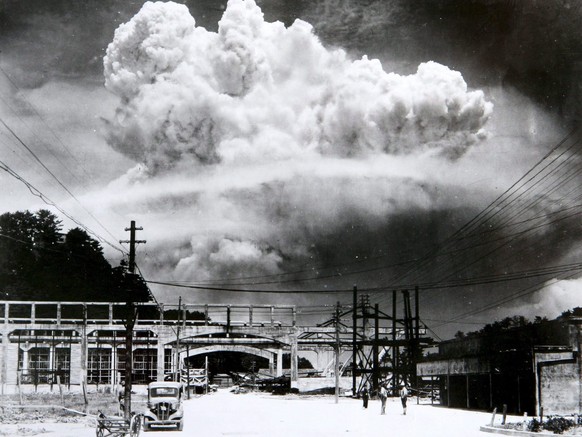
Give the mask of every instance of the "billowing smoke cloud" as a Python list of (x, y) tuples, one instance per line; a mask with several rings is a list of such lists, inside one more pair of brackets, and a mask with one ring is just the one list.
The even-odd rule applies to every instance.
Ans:
[(549, 281), (543, 288), (535, 292), (532, 296), (527, 299), (527, 303), (523, 304), (519, 304), (514, 307), (503, 309), (498, 316), (499, 318), (517, 315), (522, 315), (531, 320), (537, 316), (552, 319), (557, 317), (567, 310), (581, 306), (579, 297), (581, 282), (580, 278), (571, 280)]
[(481, 91), (468, 92), (461, 74), (433, 62), (421, 64), (416, 74), (405, 76), (384, 72), (379, 61), (365, 58), (351, 62), (342, 50), (327, 50), (313, 34), (311, 25), (299, 20), (287, 29), (280, 23), (267, 23), (254, 1), (230, 1), (216, 33), (197, 27), (185, 6), (171, 3), (147, 3), (133, 19), (118, 28), (105, 58), (106, 87), (123, 99), (111, 138), (117, 148), (146, 163), (149, 171), (153, 173), (173, 168), (178, 162), (192, 165), (261, 160), (265, 162), (296, 157), (307, 153), (343, 157), (353, 157), (373, 153), (406, 154), (428, 149), (458, 157), (475, 140), (492, 111)]
[(349, 259), (390, 222), (391, 215), (404, 222), (416, 212), (438, 209), (452, 200), (440, 191), (431, 169), (449, 170), (476, 144), (486, 137), (484, 129), (493, 109), (481, 91), (469, 91), (461, 74), (435, 62), (422, 63), (414, 74), (404, 76), (384, 71), (380, 61), (366, 58), (351, 61), (345, 51), (323, 47), (307, 22), (298, 20), (288, 27), (279, 22), (269, 23), (253, 0), (230, 0), (216, 33), (197, 26), (185, 6), (172, 3), (146, 3), (136, 16), (118, 28), (104, 58), (106, 87), (121, 98), (115, 119), (110, 122), (110, 143), (119, 151), (144, 164), (113, 184), (103, 204), (118, 211), (165, 218), (156, 231), (168, 259), (158, 264), (164, 273), (186, 281), (280, 273), (309, 260), (320, 262), (342, 251)]

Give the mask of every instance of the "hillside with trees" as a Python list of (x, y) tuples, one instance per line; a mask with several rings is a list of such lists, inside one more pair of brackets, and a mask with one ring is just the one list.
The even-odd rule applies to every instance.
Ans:
[(130, 274), (124, 264), (114, 267), (105, 259), (101, 245), (84, 230), (76, 227), (63, 233), (61, 221), (50, 211), (42, 209), (36, 212), (23, 211), (0, 214), (0, 299), (7, 300), (66, 301), (126, 301), (130, 296), (133, 301), (142, 302), (150, 300), (149, 289), (140, 276)]

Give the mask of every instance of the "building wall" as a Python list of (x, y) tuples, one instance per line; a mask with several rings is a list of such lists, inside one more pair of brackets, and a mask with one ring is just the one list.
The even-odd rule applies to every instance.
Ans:
[[(499, 412), (505, 404), (510, 413), (521, 414), (539, 415), (542, 407), (544, 416), (582, 414), (582, 365), (580, 358), (582, 335), (582, 319), (571, 318), (568, 323), (563, 322), (551, 324), (548, 337), (539, 334), (515, 349), (512, 347), (519, 344), (511, 341), (506, 345), (499, 339), (494, 339), (490, 348), (483, 348), (481, 357), (472, 356), (478, 343), (475, 339), (461, 341), (456, 344), (452, 341), (445, 344), (442, 348), (445, 353), (417, 365), (418, 376), (440, 378), (441, 404), (446, 406), (479, 409), (497, 407)], [(542, 338), (548, 338), (547, 342), (543, 344)], [(562, 342), (550, 343), (554, 340), (563, 340)], [(533, 339), (541, 343), (532, 343)], [(468, 346), (464, 352), (463, 345)]]
[(444, 360), (438, 360), (427, 362), (417, 364), (417, 372), (419, 376), (459, 375), (470, 374), (489, 373), (490, 369), (489, 361), (475, 357), (466, 357), (468, 358), (463, 358)]
[(536, 382), (538, 386), (538, 415), (543, 407), (543, 415), (563, 415), (578, 414), (582, 413), (580, 401), (581, 394), (580, 389), (581, 376), (579, 372), (580, 366), (578, 361), (571, 352), (564, 352), (560, 353), (536, 353), (536, 359), (537, 375)]
[[(115, 334), (124, 329), (121, 325), (92, 323), (89, 327), (68, 324), (40, 323), (22, 324), (10, 323), (6, 320), (0, 326), (0, 389), (3, 393), (18, 389), (19, 381), (21, 386), (48, 384), (59, 369), (57, 360), (62, 360), (62, 354), (53, 353), (57, 348), (66, 350), (67, 356), (66, 377), (60, 380), (68, 385), (79, 386), (84, 383), (96, 383), (94, 378), (88, 378), (88, 352), (105, 348), (114, 350), (110, 365), (97, 367), (103, 372), (109, 372), (113, 381), (98, 378), (99, 383), (116, 383), (124, 372), (118, 361), (118, 354), (124, 350), (125, 337)], [(180, 333), (182, 338), (198, 339), (197, 347), (201, 344), (215, 347), (210, 351), (223, 350), (243, 350), (257, 354), (263, 354), (271, 359), (271, 372), (275, 373), (274, 363), (277, 355), (282, 359), (283, 350), (297, 350), (297, 334), (294, 327), (280, 327), (276, 326), (233, 328), (229, 331), (236, 334), (228, 341), (228, 336), (212, 338), (213, 334), (224, 334), (226, 327), (221, 325), (205, 326), (182, 326)], [(170, 344), (176, 340), (176, 329), (174, 325), (152, 325), (142, 324), (135, 331), (134, 346), (134, 382), (138, 383), (157, 378), (162, 381), (166, 373), (173, 370), (172, 363), (176, 359)], [(42, 360), (42, 367), (24, 365), (25, 370), (18, 372), (19, 352), (27, 354), (38, 347), (48, 350), (46, 360)], [(183, 341), (181, 354), (182, 358), (188, 353), (188, 346)], [(291, 374), (297, 375), (296, 359)], [(42, 380), (33, 379), (42, 374)], [(22, 356), (26, 364), (31, 361)], [(35, 363), (41, 361), (37, 356)], [(296, 383), (297, 376), (291, 381)]]
[(7, 350), (6, 356), (2, 358), (6, 361), (6, 367), (7, 371), (6, 380), (6, 384), (11, 385), (17, 385), (18, 355), (18, 344), (8, 344), (6, 348)]

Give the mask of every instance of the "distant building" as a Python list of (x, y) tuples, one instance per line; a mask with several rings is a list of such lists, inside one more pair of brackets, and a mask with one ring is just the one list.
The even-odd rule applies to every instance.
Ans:
[(582, 365), (580, 361), (580, 351), (582, 339), (582, 317), (569, 316), (494, 333), (472, 334), (465, 337), (440, 343), (438, 354), (428, 357), (417, 365), (418, 376), (430, 380), (440, 388), (440, 402), (443, 406), (481, 410), (492, 410), (496, 407), (501, 412), (505, 404), (509, 414), (520, 414), (539, 415), (542, 410), (544, 415), (582, 414)]

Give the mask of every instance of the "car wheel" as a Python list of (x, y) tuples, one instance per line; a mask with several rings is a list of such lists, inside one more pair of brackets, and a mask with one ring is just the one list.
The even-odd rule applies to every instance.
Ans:
[(179, 431), (183, 431), (183, 421), (180, 421), (177, 426), (177, 430)]

